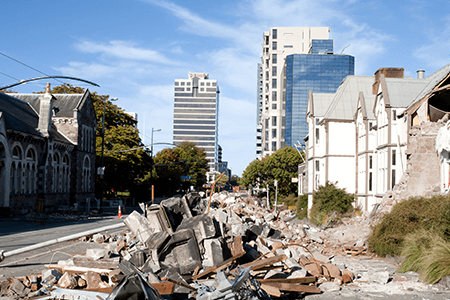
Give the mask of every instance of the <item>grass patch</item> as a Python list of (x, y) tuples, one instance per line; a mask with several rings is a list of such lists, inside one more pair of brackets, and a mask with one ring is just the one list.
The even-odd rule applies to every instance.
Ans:
[(450, 197), (444, 196), (435, 196), (431, 198), (418, 197), (405, 200), (394, 206), (391, 212), (383, 216), (379, 224), (374, 227), (368, 241), (369, 248), (378, 255), (383, 257), (387, 255), (395, 256), (396, 255), (401, 255), (403, 243), (406, 236), (420, 229), (433, 232), (440, 236), (445, 240), (450, 240)]
[(399, 272), (415, 271), (420, 273), (422, 278), (429, 284), (433, 284), (437, 282), (442, 278), (450, 275), (450, 243), (434, 232), (421, 229), (405, 236), (401, 255), (405, 257), (401, 264)]
[(299, 197), (296, 204), (297, 210), (298, 219), (303, 220), (301, 219), (307, 218), (308, 204), (308, 196), (309, 195), (305, 194)]

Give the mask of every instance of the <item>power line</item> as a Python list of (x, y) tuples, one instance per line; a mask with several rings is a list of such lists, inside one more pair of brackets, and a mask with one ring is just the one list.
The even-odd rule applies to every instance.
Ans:
[(20, 80), (16, 78), (2, 72), (0, 72), (0, 74), (1, 74), (5, 76), (9, 77), (20, 82)]
[[(42, 72), (41, 71), (26, 64), (16, 59), (1, 52), (0, 53), (0, 54), (12, 60), (29, 68), (37, 72), (46, 76), (51, 76), (47, 74), (46, 73)], [(57, 79), (56, 78), (57, 82), (58, 80), (59, 82), (64, 84), (65, 83), (61, 81)], [(15, 79), (19, 81), (21, 80)]]

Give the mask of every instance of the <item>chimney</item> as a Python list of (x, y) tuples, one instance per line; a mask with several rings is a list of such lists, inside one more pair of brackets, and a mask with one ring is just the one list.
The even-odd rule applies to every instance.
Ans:
[(53, 112), (52, 101), (53, 96), (50, 93), (50, 83), (47, 83), (47, 84), (44, 96), (39, 97), (40, 99), (39, 118), (38, 129), (46, 138), (47, 136), (48, 138), (51, 125)]
[(417, 70), (417, 79), (423, 79), (426, 77), (424, 76), (425, 70), (421, 69), (419, 70)]
[(379, 81), (382, 73), (386, 78), (403, 78), (404, 76), (404, 68), (379, 68), (375, 73), (375, 82), (374, 82), (372, 91), (375, 96), (378, 93)]

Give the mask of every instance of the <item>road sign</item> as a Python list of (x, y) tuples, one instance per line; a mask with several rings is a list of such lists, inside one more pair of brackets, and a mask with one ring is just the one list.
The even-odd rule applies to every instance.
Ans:
[(278, 184), (277, 180), (274, 180), (274, 186), (277, 187), (277, 182)]
[(193, 178), (191, 176), (187, 176), (183, 175), (179, 177), (181, 178), (179, 179), (184, 180), (189, 180)]

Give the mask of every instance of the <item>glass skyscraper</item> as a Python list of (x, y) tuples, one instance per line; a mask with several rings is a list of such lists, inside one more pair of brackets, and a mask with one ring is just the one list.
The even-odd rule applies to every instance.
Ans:
[(286, 56), (284, 78), (286, 87), (285, 94), (286, 111), (285, 142), (286, 146), (293, 146), (299, 141), (303, 146), (305, 137), (308, 133), (308, 125), (306, 119), (306, 115), (309, 91), (316, 93), (335, 93), (341, 82), (347, 75), (354, 75), (354, 57), (350, 55), (333, 54), (333, 40), (328, 39), (326, 40), (312, 40), (311, 46), (309, 54), (294, 54)]

